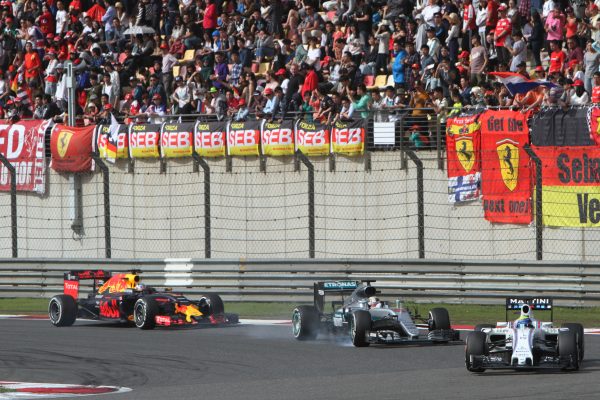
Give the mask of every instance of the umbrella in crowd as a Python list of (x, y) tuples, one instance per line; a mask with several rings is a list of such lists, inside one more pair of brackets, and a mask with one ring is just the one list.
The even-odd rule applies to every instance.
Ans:
[(141, 25), (143, 26), (133, 26), (129, 28), (122, 33), (125, 35), (137, 35), (152, 34), (156, 33), (154, 29), (150, 27)]

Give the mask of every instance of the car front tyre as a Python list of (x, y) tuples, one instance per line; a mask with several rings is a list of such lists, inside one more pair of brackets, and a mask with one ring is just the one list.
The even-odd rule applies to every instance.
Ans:
[(563, 323), (561, 327), (567, 328), (576, 334), (577, 344), (579, 355), (579, 361), (581, 362), (584, 358), (584, 349), (585, 351), (584, 342), (584, 329), (582, 324), (578, 323)]
[(352, 342), (355, 347), (367, 347), (370, 343), (368, 339), (368, 336), (370, 332), (372, 323), (371, 316), (369, 312), (364, 310), (358, 310), (353, 312), (350, 322), (350, 330), (351, 338)]
[(158, 314), (159, 310), (158, 305), (154, 299), (150, 297), (144, 297), (137, 300), (134, 306), (134, 320), (136, 327), (145, 330), (154, 329), (156, 325), (156, 321), (155, 318)]
[(52, 297), (49, 303), (48, 311), (50, 320), (53, 325), (58, 327), (71, 326), (75, 322), (77, 315), (77, 304), (74, 298), (65, 294)]
[(558, 340), (558, 353), (561, 358), (566, 358), (570, 359), (570, 366), (563, 368), (564, 370), (568, 369), (579, 370), (579, 353), (577, 343), (577, 336), (575, 332), (569, 331), (564, 331), (559, 333)]
[(485, 371), (485, 368), (477, 368), (472, 366), (471, 360), (471, 356), (483, 356), (487, 354), (487, 346), (486, 342), (487, 336), (484, 332), (478, 331), (474, 331), (469, 333), (466, 340), (465, 355), (465, 361), (467, 370), (471, 372), (481, 373)]

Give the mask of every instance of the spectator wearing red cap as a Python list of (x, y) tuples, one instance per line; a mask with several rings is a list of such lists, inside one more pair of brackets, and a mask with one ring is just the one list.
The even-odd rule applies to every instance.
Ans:
[(584, 82), (578, 79), (573, 82), (574, 91), (571, 95), (569, 100), (569, 104), (577, 106), (588, 104), (590, 100), (589, 96), (584, 87)]
[(244, 98), (240, 98), (238, 102), (238, 107), (237, 111), (233, 117), (234, 121), (245, 121), (249, 113), (249, 111), (246, 100)]
[(158, 124), (164, 122), (164, 118), (160, 118), (166, 115), (166, 107), (163, 103), (163, 100), (160, 94), (156, 93), (151, 96), (152, 101), (145, 111), (145, 114), (149, 117), (151, 117), (151, 122)]
[(507, 7), (503, 2), (498, 8), (499, 19), (494, 32), (494, 43), (496, 47), (498, 62), (500, 64), (508, 65), (508, 63), (510, 60), (510, 55), (508, 50), (505, 46), (507, 39), (509, 38), (512, 31), (512, 25), (511, 21), (507, 16)]

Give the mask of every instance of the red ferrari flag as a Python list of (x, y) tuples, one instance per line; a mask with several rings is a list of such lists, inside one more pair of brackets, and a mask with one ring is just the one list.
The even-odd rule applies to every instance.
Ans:
[(527, 224), (531, 222), (532, 218), (531, 198), (532, 194), (532, 183), (529, 157), (523, 147), (529, 140), (529, 135), (527, 123), (527, 115), (517, 111), (502, 110), (496, 111), (488, 110), (480, 116), (481, 131), (482, 190), (485, 219), (491, 222), (500, 223)]
[(79, 127), (72, 127), (58, 124), (53, 128), (51, 136), (51, 151), (52, 157), (51, 166), (55, 171), (70, 172), (85, 172), (93, 170), (92, 151), (92, 145), (95, 126)]
[(462, 115), (450, 118), (447, 121), (446, 136), (447, 150), (447, 163), (449, 183), (448, 189), (449, 198), (449, 202), (454, 203), (476, 200), (480, 198), (480, 172), (481, 164), (479, 152), (480, 144), (480, 125), (478, 119), (480, 114), (472, 114), (470, 115)]

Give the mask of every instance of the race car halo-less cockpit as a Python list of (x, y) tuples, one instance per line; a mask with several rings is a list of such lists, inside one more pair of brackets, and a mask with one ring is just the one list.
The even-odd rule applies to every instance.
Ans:
[[(447, 310), (443, 308), (434, 308), (430, 310), (429, 317), (425, 319), (413, 314), (399, 303), (396, 308), (392, 308), (374, 296), (379, 292), (370, 283), (374, 281), (329, 281), (314, 283), (314, 304), (298, 306), (292, 312), (292, 331), (295, 338), (299, 340), (307, 340), (314, 339), (321, 333), (326, 333), (338, 335), (350, 335), (353, 344), (357, 347), (367, 346), (372, 343), (380, 343), (385, 344), (409, 342), (414, 343), (422, 342), (437, 343), (445, 343), (459, 339), (459, 332), (451, 329), (449, 316)], [(331, 312), (326, 312), (325, 296), (334, 294), (341, 295), (341, 301), (331, 301)], [(417, 320), (427, 323), (428, 336), (422, 336), (415, 322)], [(344, 299), (345, 294), (350, 295)]]
[[(467, 370), (474, 372), (483, 372), (487, 369), (525, 369), (558, 368), (565, 370), (578, 370), (584, 355), (584, 334), (583, 325), (576, 323), (566, 323), (559, 327), (555, 326), (553, 322), (553, 303), (551, 298), (506, 298), (506, 322), (499, 322), (495, 325), (481, 324), (476, 326), (474, 331), (470, 333), (466, 340), (465, 359)], [(533, 310), (543, 310), (551, 312), (551, 322), (544, 322), (537, 320), (534, 316)], [(508, 314), (509, 310), (520, 310), (520, 315), (515, 321), (508, 321)]]

